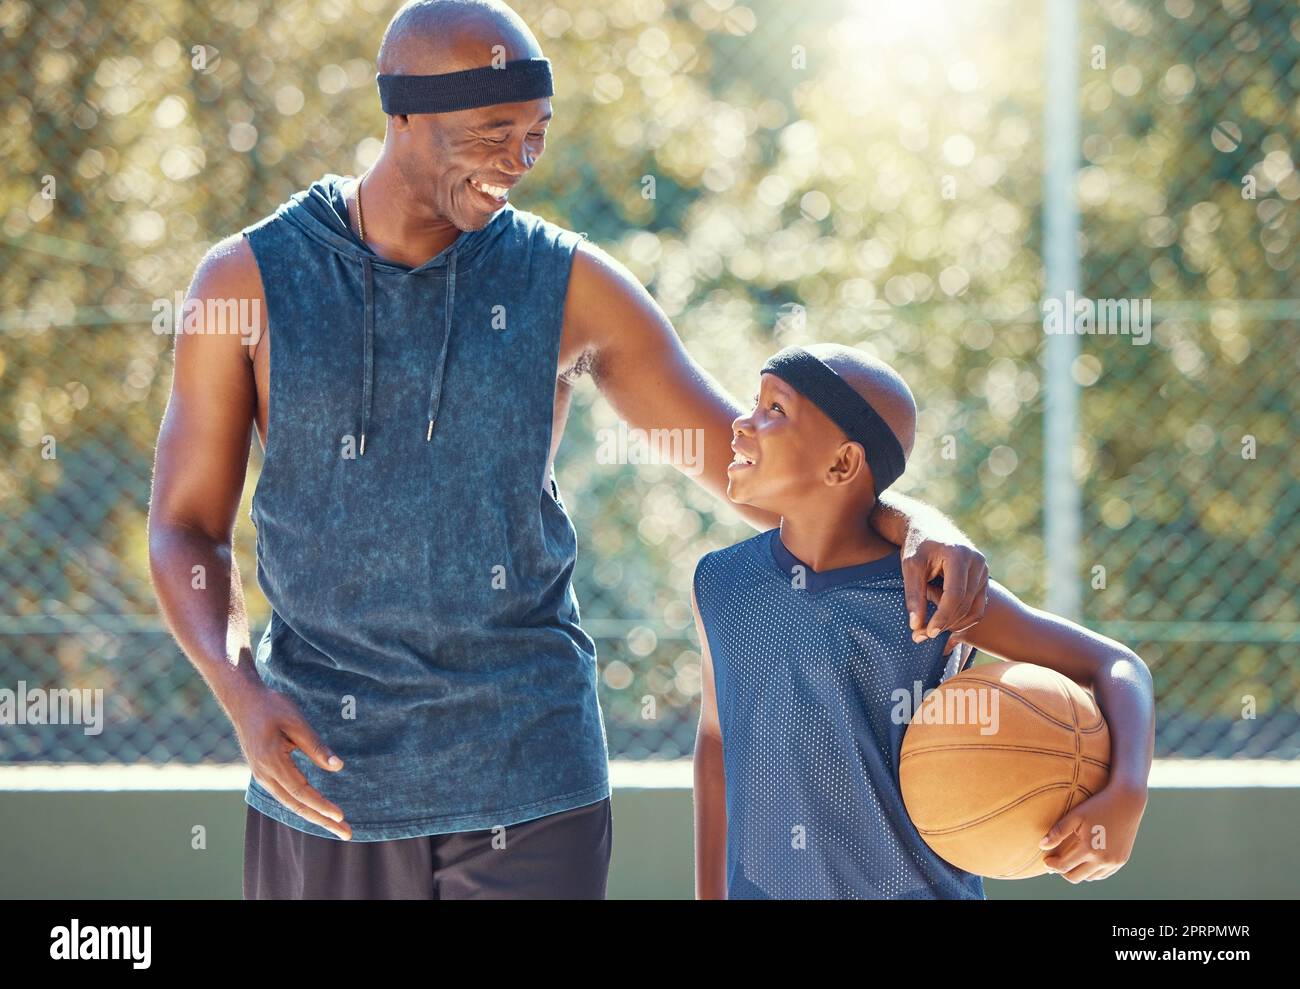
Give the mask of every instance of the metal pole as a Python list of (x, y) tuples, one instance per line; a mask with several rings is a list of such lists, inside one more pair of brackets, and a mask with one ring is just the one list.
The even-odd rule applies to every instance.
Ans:
[[(1046, 297), (1061, 300), (1064, 328), (1072, 330), (1074, 314), (1067, 305), (1066, 292), (1079, 293), (1078, 216), (1075, 188), (1080, 146), (1077, 0), (1047, 0), (1046, 5), (1044, 144), (1045, 164), (1043, 227)], [(1078, 338), (1072, 332), (1046, 336), (1045, 385), (1045, 543), (1048, 610), (1072, 619), (1080, 618), (1081, 595), (1080, 572), (1081, 500), (1072, 462), (1078, 427), (1078, 390), (1071, 370), (1078, 351)]]

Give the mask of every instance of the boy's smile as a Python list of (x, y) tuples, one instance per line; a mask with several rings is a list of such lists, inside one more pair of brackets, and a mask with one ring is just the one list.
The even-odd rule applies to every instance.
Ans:
[(794, 415), (799, 407), (800, 397), (789, 385), (773, 374), (762, 374), (753, 410), (733, 421), (732, 450), (736, 456), (728, 466), (728, 496), (733, 501), (778, 511), (776, 501), (788, 504), (792, 499), (806, 496), (813, 487), (812, 469), (806, 456), (810, 444), (816, 444), (817, 439), (810, 429), (811, 424)]
[(756, 462), (753, 456), (733, 441), (731, 447), (735, 455), (733, 461), (728, 468), (729, 473), (733, 469), (737, 469), (754, 466)]

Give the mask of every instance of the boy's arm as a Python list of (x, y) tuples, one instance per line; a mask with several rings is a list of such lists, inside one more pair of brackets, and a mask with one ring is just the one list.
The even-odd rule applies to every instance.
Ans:
[(696, 599), (692, 590), (692, 607), (701, 647), (701, 711), (693, 758), (694, 772), (695, 886), (697, 899), (726, 899), (726, 832), (727, 828), (722, 738), (717, 709), (711, 658)]
[(954, 637), (1003, 659), (1032, 663), (1055, 670), (1091, 690), (1108, 725), (1111, 742), (1111, 765), (1108, 785), (1062, 818), (1044, 838), (1043, 847), (1057, 850), (1044, 861), (1072, 882), (1106, 878), (1127, 862), (1147, 800), (1147, 783), (1154, 751), (1154, 706), (1152, 678), (1146, 664), (1126, 646), (1062, 618), (1025, 605), (998, 582), (990, 580), (988, 607), (981, 622)]

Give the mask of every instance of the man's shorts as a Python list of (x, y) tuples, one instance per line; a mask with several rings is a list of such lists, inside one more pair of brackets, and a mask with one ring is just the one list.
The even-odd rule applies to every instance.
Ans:
[(599, 802), (503, 828), (373, 842), (354, 842), (309, 835), (274, 820), (247, 807), (243, 885), (245, 899), (604, 899), (612, 844), (612, 822), (609, 797)]

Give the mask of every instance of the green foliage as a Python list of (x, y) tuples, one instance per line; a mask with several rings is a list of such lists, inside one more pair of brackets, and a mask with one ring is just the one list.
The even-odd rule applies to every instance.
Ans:
[[(1042, 296), (1043, 25), (1037, 4), (1010, 2), (733, 3), (729, 0), (528, 0), (516, 4), (554, 62), (558, 90), (548, 151), (516, 194), (516, 204), (588, 235), (643, 280), (702, 365), (746, 403), (762, 360), (785, 343), (830, 339), (866, 347), (901, 369), (922, 405), (916, 453), (900, 489), (945, 509), (971, 533), (999, 579), (1032, 602), (1043, 597)], [(183, 292), (202, 253), (328, 171), (356, 174), (374, 159), (383, 136), (372, 58), (395, 3), (380, 1), (10, 0), (0, 5), (4, 126), (0, 128), (0, 485), (3, 678), (115, 687), (122, 718), (156, 727), (112, 751), (76, 751), (75, 758), (233, 758), (228, 729), (153, 616), (143, 532), (153, 443), (170, 384), (170, 340), (151, 329), (152, 301)], [(1287, 0), (1108, 0), (1081, 4), (1081, 296), (1152, 300), (1156, 324), (1147, 347), (1123, 337), (1085, 337), (1075, 368), (1084, 420), (1075, 462), (1086, 505), (1082, 528), (1086, 618), (1131, 642), (1154, 667), (1162, 689), (1161, 753), (1295, 754), (1300, 743), (1296, 424), (1297, 134), (1300, 130), (1300, 15)], [(699, 674), (688, 604), (689, 578), (701, 553), (751, 534), (732, 512), (670, 469), (599, 464), (595, 439), (617, 420), (589, 380), (582, 381), (557, 472), (581, 541), (577, 585), (584, 619), (598, 639), (613, 754), (676, 756), (690, 751)], [(251, 611), (264, 621), (247, 521), (250, 475), (236, 541)], [(1236, 721), (1244, 694), (1256, 697), (1272, 728)], [(66, 758), (67, 752), (10, 752), (17, 758)]]

